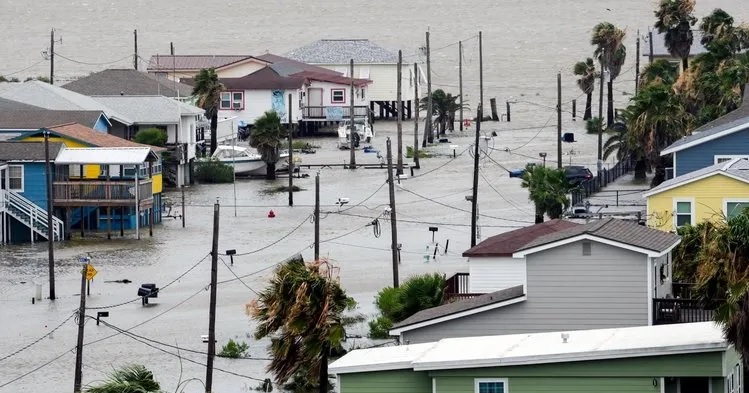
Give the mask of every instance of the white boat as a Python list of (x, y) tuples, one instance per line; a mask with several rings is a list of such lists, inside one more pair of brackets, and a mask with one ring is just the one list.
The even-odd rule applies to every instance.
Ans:
[[(375, 136), (374, 132), (366, 117), (354, 118), (354, 127), (356, 131), (354, 135), (354, 144), (357, 148), (362, 140), (366, 143), (370, 143)], [(341, 122), (338, 129), (339, 144), (339, 148), (345, 149), (350, 147), (351, 128), (351, 120), (349, 119)]]
[[(266, 174), (266, 163), (261, 159), (261, 155), (254, 152), (249, 148), (245, 147), (228, 145), (219, 145), (211, 157), (227, 165), (234, 166), (235, 175), (245, 175), (258, 176)], [(282, 151), (276, 165), (277, 170), (288, 169), (288, 152)]]

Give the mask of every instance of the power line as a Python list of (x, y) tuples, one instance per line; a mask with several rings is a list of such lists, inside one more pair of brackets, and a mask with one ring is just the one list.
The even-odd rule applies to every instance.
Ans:
[(0, 362), (10, 358), (28, 349), (34, 345), (41, 341), (45, 338), (51, 335), (65, 324), (77, 314), (73, 313), (64, 320), (50, 331), (42, 336), (23, 347), (19, 349), (14, 352), (0, 358)]
[(75, 347), (72, 348), (64, 352), (52, 359), (23, 374), (11, 380), (0, 385), (0, 388), (2, 388), (20, 380), (33, 373), (51, 364), (68, 354), (75, 350)]
[(56, 52), (55, 51), (54, 55), (62, 58), (71, 62), (84, 65), (88, 65), (97, 66), (108, 65), (116, 63), (123, 61), (127, 59), (131, 59), (133, 55), (129, 55), (120, 59), (114, 61), (98, 63), (86, 62), (75, 60), (62, 55)]
[(234, 277), (238, 280), (248, 289), (252, 292), (257, 295), (259, 295), (259, 293), (242, 280), (233, 270), (225, 261), (224, 259), (219, 257), (219, 258), (227, 269), (231, 272)]
[(2, 74), (2, 76), (10, 76), (18, 74), (28, 70), (46, 61), (46, 60), (43, 59), (27, 67), (20, 70), (9, 73)]
[(526, 210), (520, 207), (508, 199), (499, 192), (489, 181), (485, 176), (482, 169), (480, 167), (479, 169), (479, 173), (482, 178), (496, 194), (506, 202), (516, 209), (527, 213), (531, 213)]
[[(267, 249), (279, 243), (287, 238), (304, 225), (312, 216), (311, 214), (302, 221), (289, 232), (267, 245), (257, 249), (248, 252), (240, 253), (233, 255), (236, 257), (245, 256), (257, 253)], [(226, 254), (220, 254), (223, 255), (228, 255)]]
[[(446, 223), (442, 222), (434, 222), (415, 220), (399, 219), (398, 222), (401, 223), (406, 223), (427, 225), (436, 226), (459, 227), (469, 227), (472, 225), (470, 224)], [(493, 228), (513, 228), (524, 227), (519, 225), (481, 225), (482, 227)], [(373, 219), (374, 217), (349, 213), (342, 213), (341, 215)]]

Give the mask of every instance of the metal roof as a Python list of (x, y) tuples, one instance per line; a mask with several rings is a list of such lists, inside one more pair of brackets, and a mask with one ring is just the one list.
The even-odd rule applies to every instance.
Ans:
[(131, 69), (106, 69), (68, 83), (62, 86), (66, 89), (89, 96), (104, 95), (124, 95), (128, 96), (139, 95), (159, 95), (169, 97), (190, 97), (192, 93), (192, 87), (184, 84), (165, 79), (165, 78)]
[(113, 96), (95, 96), (93, 99), (126, 115), (133, 120), (133, 123), (146, 124), (177, 124), (180, 120), (182, 116), (193, 115), (198, 115), (204, 113), (203, 109), (182, 103), (174, 99), (162, 96), (124, 96), (117, 95)]
[(691, 172), (685, 174), (668, 180), (642, 194), (646, 197), (693, 182), (694, 181), (716, 174), (726, 174), (744, 182), (749, 183), (749, 159), (740, 158), (717, 164)]
[(307, 71), (341, 76), (342, 74), (338, 72), (325, 68), (301, 62), (291, 59), (269, 53), (256, 57), (262, 60), (273, 63), (269, 66), (272, 68), (281, 76), (289, 76), (300, 72)]
[(156, 156), (149, 147), (115, 147), (111, 148), (69, 148), (65, 149), (58, 154), (55, 163), (59, 165), (78, 165), (91, 164), (114, 165), (137, 165), (142, 164), (148, 160), (150, 155), (152, 159)]
[(295, 49), (285, 55), (287, 57), (302, 62), (312, 64), (348, 64), (352, 58), (356, 64), (397, 64), (397, 54), (374, 43), (366, 39), (322, 39), (305, 46)]
[(259, 63), (269, 64), (269, 62), (254, 57), (250, 55), (159, 55), (151, 56), (147, 70), (153, 72), (157, 71), (168, 72), (173, 70), (182, 71), (188, 70), (191, 71), (196, 71), (207, 68), (219, 68), (223, 67), (246, 60), (253, 60)]

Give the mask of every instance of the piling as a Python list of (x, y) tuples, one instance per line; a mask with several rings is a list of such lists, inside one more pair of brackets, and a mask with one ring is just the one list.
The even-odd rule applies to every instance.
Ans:
[(508, 101), (506, 101), (506, 112), (507, 110), (506, 116), (506, 120), (507, 122), (511, 122), (511, 109), (510, 102)]
[(572, 118), (574, 122), (576, 119), (576, 99), (573, 99), (572, 102)]
[(492, 121), (499, 121), (499, 118), (497, 109), (496, 98), (492, 98), (490, 99), (490, 103), (491, 111)]

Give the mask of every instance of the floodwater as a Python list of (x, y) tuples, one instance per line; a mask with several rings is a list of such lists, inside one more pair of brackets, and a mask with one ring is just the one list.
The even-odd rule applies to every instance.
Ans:
[[(533, 209), (518, 179), (510, 179), (503, 168), (517, 169), (529, 162), (540, 162), (539, 153), (548, 152), (547, 164), (556, 166), (555, 72), (563, 72), (564, 132), (574, 132), (577, 142), (564, 145), (563, 162), (595, 167), (596, 137), (582, 132), (583, 121), (572, 122), (570, 101), (578, 97), (578, 112), (584, 107), (570, 71), (572, 63), (590, 54), (589, 29), (606, 18), (628, 28), (630, 53), (634, 54), (634, 32), (651, 23), (653, 1), (593, 1), (562, 2), (474, 1), (460, 8), (435, 7), (433, 2), (403, 2), (398, 9), (364, 1), (280, 1), (226, 2), (212, 5), (207, 19), (205, 3), (190, 0), (178, 3), (116, 0), (97, 2), (43, 0), (33, 3), (5, 0), (0, 5), (0, 14), (9, 22), (0, 26), (1, 74), (8, 74), (39, 62), (52, 25), (63, 39), (56, 52), (78, 62), (103, 63), (129, 55), (133, 28), (138, 28), (141, 55), (168, 52), (168, 41), (174, 41), (178, 53), (257, 53), (268, 49), (279, 54), (319, 37), (366, 37), (392, 48), (402, 47), (409, 62), (423, 60), (415, 53), (429, 24), (433, 35), (435, 88), (456, 85), (455, 40), (484, 31), (486, 97), (527, 101), (513, 105), (512, 123), (484, 123), (484, 135), (499, 134), (487, 142), (492, 155), (481, 160), (479, 225), (482, 238), (533, 222)], [(186, 191), (186, 228), (176, 219), (165, 219), (150, 238), (145, 230), (140, 241), (131, 234), (108, 242), (99, 235), (56, 245), (57, 300), (30, 304), (36, 281), (48, 292), (45, 243), (0, 248), (0, 392), (68, 391), (72, 390), (77, 329), (72, 318), (47, 338), (9, 358), (3, 358), (42, 337), (70, 316), (79, 304), (79, 257), (89, 256), (98, 273), (86, 302), (89, 308), (125, 304), (108, 308), (107, 323), (142, 337), (137, 341), (102, 324), (86, 323), (83, 377), (85, 385), (102, 379), (114, 367), (136, 362), (148, 365), (167, 392), (175, 389), (180, 381), (205, 378), (203, 334), (207, 335), (211, 238), (213, 203), (220, 202), (220, 250), (236, 249), (239, 256), (220, 260), (218, 298), (216, 333), (219, 347), (231, 338), (247, 341), (252, 359), (239, 360), (217, 359), (214, 372), (214, 390), (224, 392), (250, 391), (269, 374), (264, 371), (267, 342), (252, 339), (253, 322), (245, 315), (245, 306), (265, 284), (275, 264), (299, 252), (308, 260), (312, 258), (314, 185), (315, 169), (302, 169), (308, 176), (293, 181), (305, 190), (294, 194), (295, 207), (287, 207), (287, 195), (262, 192), (288, 181), (241, 180), (236, 183), (236, 204), (233, 184), (193, 186)], [(402, 244), (400, 278), (423, 272), (453, 273), (467, 270), (466, 260), (459, 255), (470, 245), (470, 204), (465, 199), (471, 188), (473, 159), (465, 151), (473, 141), (471, 133), (454, 132), (448, 142), (429, 149), (438, 156), (422, 160), (421, 169), (397, 187), (398, 242)], [(392, 283), (390, 223), (382, 214), (388, 203), (385, 169), (319, 168), (321, 188), (321, 254), (339, 267), (342, 286), (359, 301), (359, 312), (369, 316), (374, 313), (373, 298), (377, 290)], [(302, 155), (303, 164), (338, 164), (348, 161), (349, 152), (336, 150), (334, 139), (317, 138), (317, 154)], [(475, 38), (466, 42), (466, 89), (469, 102), (477, 98), (477, 47)], [(715, 7), (724, 7), (739, 20), (749, 20), (749, 10), (734, 0), (698, 1), (699, 16)], [(178, 278), (146, 307), (134, 301), (138, 284), (149, 282), (161, 287)], [(103, 68), (57, 59), (57, 74), (66, 78)], [(386, 136), (394, 137), (395, 123), (377, 122), (374, 146), (384, 157)], [(619, 93), (633, 90), (633, 54), (616, 88)], [(377, 154), (357, 151), (357, 162), (378, 163)], [(46, 61), (18, 74), (22, 76), (46, 73)], [(413, 141), (412, 122), (405, 122), (404, 144)], [(180, 193), (168, 192), (174, 211), (179, 213)], [(187, 382), (185, 392), (204, 391), (199, 381)], [(429, 226), (436, 226), (437, 257), (425, 259), (435, 251)], [(352, 345), (371, 345), (366, 339), (350, 339)], [(349, 205), (336, 206), (337, 198), (349, 198)], [(369, 224), (377, 217), (380, 237)], [(349, 333), (367, 334), (360, 326)], [(619, 106), (628, 98), (617, 94)], [(128, 279), (132, 284), (106, 282)], [(455, 144), (458, 158), (450, 159)], [(127, 60), (112, 65), (128, 66)], [(266, 217), (271, 209), (277, 217)]]

